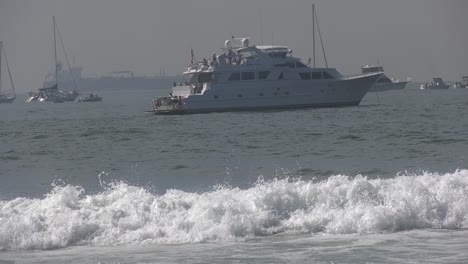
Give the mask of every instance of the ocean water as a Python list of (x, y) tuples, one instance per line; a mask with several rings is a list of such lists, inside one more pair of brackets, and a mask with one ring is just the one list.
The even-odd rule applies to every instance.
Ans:
[(153, 97), (168, 93), (167, 89), (103, 92), (104, 101), (96, 103), (25, 103), (22, 97), (10, 105), (0, 105), (0, 263), (468, 263), (468, 97), (468, 89), (423, 91), (410, 89), (367, 94), (359, 107), (218, 113), (177, 116), (157, 116), (145, 113)]

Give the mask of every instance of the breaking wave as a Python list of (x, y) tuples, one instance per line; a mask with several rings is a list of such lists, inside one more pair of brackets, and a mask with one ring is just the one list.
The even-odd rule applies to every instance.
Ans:
[(286, 232), (318, 234), (385, 233), (424, 228), (441, 229), (460, 229), (468, 227), (468, 170), (460, 170), (449, 174), (425, 173), (418, 175), (398, 175), (391, 179), (368, 179), (362, 176), (353, 177), (338, 175), (319, 182), (298, 180), (280, 179), (267, 182), (260, 180), (250, 188), (245, 189), (217, 186), (210, 192), (193, 193), (170, 189), (164, 195), (155, 195), (143, 188), (121, 183), (110, 184), (101, 194), (87, 195), (81, 187), (68, 185), (57, 186), (43, 199), (18, 198), (10, 201), (0, 201), (0, 250), (51, 249), (79, 245), (94, 245), (194, 243), (221, 240), (237, 240)]

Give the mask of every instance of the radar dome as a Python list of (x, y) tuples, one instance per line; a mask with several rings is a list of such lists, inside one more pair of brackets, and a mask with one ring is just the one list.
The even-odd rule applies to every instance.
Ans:
[(249, 39), (245, 38), (243, 39), (242, 40), (242, 47), (248, 47), (249, 45)]
[(231, 48), (231, 41), (230, 40), (226, 40), (225, 43), (225, 48)]

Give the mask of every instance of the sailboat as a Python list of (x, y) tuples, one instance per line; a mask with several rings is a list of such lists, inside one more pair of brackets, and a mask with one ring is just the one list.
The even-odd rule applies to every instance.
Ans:
[[(4, 46), (3, 47), (3, 42), (0, 41), (0, 104), (3, 103), (12, 103), (16, 98), (16, 94), (9, 66)], [(2, 52), (4, 55), (8, 73), (9, 75), (11, 85), (11, 89), (2, 91), (2, 63)]]
[(76, 82), (74, 82), (75, 86), (75, 90), (70, 91), (68, 90), (59, 90), (59, 80), (58, 71), (62, 69), (62, 64), (58, 62), (57, 57), (57, 45), (56, 32), (58, 34), (69, 69), (71, 74), (71, 68), (69, 62), (68, 57), (65, 50), (61, 36), (56, 25), (55, 16), (53, 18), (54, 44), (55, 71), (55, 84), (50, 87), (46, 87), (38, 89), (38, 93), (30, 92), (29, 97), (25, 102), (32, 102), (36, 101), (41, 102), (50, 102), (61, 103), (65, 101), (74, 101), (77, 97), (79, 95), (77, 91)]

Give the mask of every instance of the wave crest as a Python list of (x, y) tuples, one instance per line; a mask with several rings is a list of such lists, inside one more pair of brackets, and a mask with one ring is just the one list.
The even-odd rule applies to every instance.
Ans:
[(169, 190), (163, 195), (154, 195), (145, 189), (122, 183), (113, 184), (100, 194), (86, 195), (85, 190), (78, 186), (57, 186), (43, 199), (18, 198), (10, 201), (0, 201), (0, 250), (32, 249), (51, 249), (77, 245), (157, 244), (178, 243), (194, 243), (206, 241), (243, 239), (258, 236), (264, 236), (284, 232), (296, 232), (340, 234), (394, 232), (405, 230), (428, 228), (460, 229), (468, 227), (468, 169), (447, 174), (425, 173), (421, 175), (399, 175), (392, 179), (368, 179), (362, 176), (351, 177), (339, 175), (320, 182), (283, 179), (277, 179), (269, 182), (259, 181), (249, 189), (243, 189), (217, 186), (212, 192), (198, 193)]

